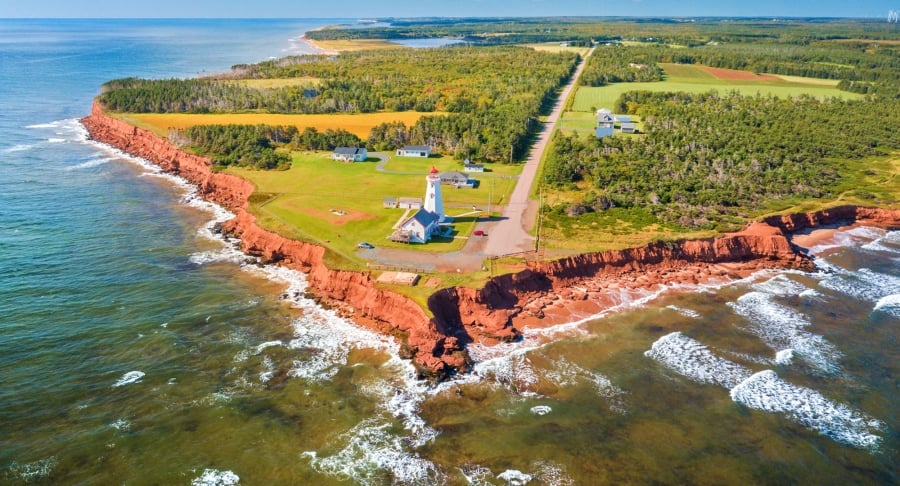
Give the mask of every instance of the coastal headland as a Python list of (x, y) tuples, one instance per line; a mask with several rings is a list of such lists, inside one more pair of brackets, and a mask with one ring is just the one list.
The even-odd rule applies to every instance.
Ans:
[(428, 299), (428, 312), (408, 297), (377, 286), (371, 273), (327, 268), (324, 247), (287, 238), (256, 225), (256, 219), (248, 210), (248, 201), (254, 189), (252, 183), (233, 175), (213, 172), (210, 159), (184, 152), (157, 135), (107, 115), (95, 101), (91, 114), (81, 120), (93, 140), (115, 147), (128, 154), (148, 160), (165, 171), (195, 184), (201, 197), (232, 210), (237, 217), (223, 224), (221, 231), (240, 237), (243, 252), (260, 258), (263, 263), (277, 263), (307, 273), (310, 291), (322, 302), (361, 325), (405, 339), (404, 348), (424, 376), (439, 378), (468, 370), (471, 362), (465, 345), (476, 342), (489, 344), (519, 340), (523, 326), (547, 326), (598, 313), (618, 302), (623, 293), (652, 291), (675, 286), (729, 281), (769, 268), (813, 269), (814, 261), (790, 239), (793, 234), (821, 226), (861, 224), (891, 229), (900, 228), (900, 211), (849, 205), (810, 213), (771, 217), (749, 225), (741, 231), (712, 238), (654, 243), (638, 248), (580, 254), (552, 261), (532, 263), (523, 271), (491, 278), (481, 289), (454, 287), (437, 290)]

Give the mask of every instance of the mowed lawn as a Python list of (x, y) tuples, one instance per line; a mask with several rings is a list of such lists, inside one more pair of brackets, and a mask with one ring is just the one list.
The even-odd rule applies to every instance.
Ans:
[[(465, 238), (443, 239), (424, 245), (408, 245), (392, 242), (387, 239), (406, 210), (383, 208), (384, 197), (423, 197), (425, 192), (425, 175), (432, 166), (455, 168), (462, 165), (450, 158), (410, 159), (391, 158), (388, 167), (395, 161), (402, 161), (403, 167), (421, 170), (420, 174), (411, 175), (376, 172), (377, 158), (371, 157), (367, 162), (347, 163), (330, 160), (330, 152), (294, 152), (292, 169), (285, 171), (263, 171), (229, 167), (227, 171), (251, 181), (256, 187), (252, 208), (263, 225), (288, 236), (318, 243), (351, 262), (361, 265), (356, 244), (365, 241), (379, 247), (403, 248), (431, 252), (459, 251), (465, 243)], [(450, 216), (461, 216), (455, 223), (456, 236), (468, 237), (473, 229), (478, 215), (486, 215), (485, 211), (473, 214), (472, 205), (485, 210), (493, 184), (494, 205), (506, 200), (516, 180), (499, 178), (492, 181), (483, 178), (479, 187), (472, 189), (456, 189), (451, 186), (441, 186), (446, 212)]]
[(203, 114), (164, 113), (128, 114), (117, 115), (125, 121), (166, 137), (170, 128), (183, 129), (197, 125), (232, 124), (258, 124), (296, 126), (301, 131), (307, 127), (314, 127), (321, 132), (327, 129), (344, 129), (364, 139), (368, 137), (372, 127), (385, 122), (401, 121), (408, 126), (415, 124), (422, 116), (443, 114), (438, 112), (429, 113), (410, 111), (390, 112), (351, 114), (277, 114), (255, 113)]
[(701, 93), (716, 90), (722, 92), (737, 91), (744, 95), (771, 95), (784, 98), (799, 96), (805, 94), (820, 98), (833, 97), (852, 99), (862, 97), (857, 94), (839, 90), (835, 87), (836, 81), (790, 76), (767, 75), (763, 76), (746, 76), (758, 78), (753, 80), (737, 80), (721, 79), (706, 71), (701, 66), (664, 63), (659, 63), (667, 75), (663, 82), (635, 83), (617, 83), (601, 87), (579, 87), (573, 106), (573, 111), (588, 112), (595, 108), (605, 107), (611, 109), (621, 94), (628, 91), (641, 90), (660, 92), (674, 92), (681, 91), (695, 93)]

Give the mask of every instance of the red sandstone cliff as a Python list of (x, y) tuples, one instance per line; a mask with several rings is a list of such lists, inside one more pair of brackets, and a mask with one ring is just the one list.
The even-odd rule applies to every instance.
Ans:
[(774, 217), (749, 225), (745, 230), (715, 238), (697, 240), (655, 243), (639, 248), (583, 254), (533, 266), (528, 270), (493, 278), (481, 289), (449, 288), (436, 291), (427, 302), (435, 318), (429, 319), (418, 305), (402, 295), (376, 288), (368, 273), (328, 269), (323, 260), (324, 247), (288, 239), (257, 226), (254, 216), (245, 210), (253, 185), (235, 176), (213, 173), (208, 159), (183, 152), (151, 132), (134, 127), (106, 115), (95, 102), (91, 115), (81, 120), (92, 138), (153, 162), (166, 171), (181, 176), (197, 186), (201, 195), (234, 211), (238, 216), (224, 224), (224, 230), (241, 238), (244, 252), (306, 272), (313, 293), (359, 323), (385, 333), (407, 335), (406, 351), (424, 371), (440, 376), (453, 370), (465, 370), (470, 362), (464, 346), (471, 342), (493, 342), (515, 340), (520, 336), (513, 323), (534, 323), (550, 306), (592, 302), (595, 310), (603, 310), (603, 291), (645, 288), (676, 283), (697, 283), (720, 277), (741, 277), (763, 268), (812, 268), (812, 260), (791, 244), (788, 234), (814, 226), (861, 222), (879, 227), (900, 228), (900, 211), (844, 206), (813, 213)]
[(316, 296), (358, 322), (381, 332), (394, 334), (401, 333), (407, 337), (405, 349), (426, 374), (442, 375), (452, 370), (465, 370), (468, 366), (468, 356), (458, 339), (466, 331), (441, 325), (427, 317), (422, 308), (405, 296), (376, 288), (369, 274), (329, 269), (323, 262), (325, 249), (315, 245), (286, 238), (259, 227), (255, 222), (255, 217), (247, 211), (247, 201), (254, 189), (252, 184), (236, 176), (212, 172), (209, 158), (186, 153), (149, 131), (135, 127), (104, 114), (102, 108), (95, 102), (90, 116), (80, 120), (93, 139), (113, 146), (129, 154), (146, 159), (169, 173), (177, 175), (197, 186), (200, 195), (235, 212), (237, 216), (223, 225), (223, 230), (241, 238), (243, 251), (269, 262), (278, 263), (307, 273), (310, 289)]

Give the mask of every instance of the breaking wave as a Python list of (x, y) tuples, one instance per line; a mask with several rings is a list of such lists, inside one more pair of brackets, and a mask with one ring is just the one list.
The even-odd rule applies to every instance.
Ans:
[(652, 344), (651, 349), (643, 353), (648, 357), (657, 361), (684, 376), (701, 383), (717, 384), (726, 388), (732, 388), (748, 378), (752, 373), (749, 369), (727, 360), (714, 355), (705, 345), (679, 332), (674, 332), (662, 337)]
[(240, 479), (238, 475), (231, 471), (221, 471), (214, 469), (205, 469), (201, 475), (191, 481), (191, 486), (234, 486), (239, 484)]
[(803, 426), (817, 431), (839, 442), (861, 448), (872, 449), (877, 447), (882, 438), (874, 432), (884, 430), (883, 423), (845, 405), (831, 401), (815, 390), (794, 385), (779, 378), (774, 371), (766, 370), (755, 374), (732, 389), (730, 393), (731, 398), (736, 402), (752, 408), (772, 413), (781, 413)]
[(789, 307), (774, 302), (772, 294), (754, 291), (747, 293), (728, 305), (739, 315), (743, 317), (750, 323), (749, 330), (758, 336), (767, 345), (776, 351), (788, 348), (793, 349), (802, 359), (822, 372), (832, 373), (839, 371), (838, 361), (843, 354), (823, 337), (804, 330), (811, 324), (806, 316)]
[(141, 371), (131, 371), (126, 373), (118, 380), (111, 386), (115, 387), (119, 387), (131, 384), (138, 383), (142, 380), (145, 375), (145, 373)]

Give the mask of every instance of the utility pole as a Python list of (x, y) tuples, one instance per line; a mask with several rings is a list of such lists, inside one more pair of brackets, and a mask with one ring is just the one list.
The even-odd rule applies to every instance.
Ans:
[(542, 222), (542, 205), (543, 207), (542, 198), (542, 186), (539, 182), (539, 197), (538, 218), (536, 234), (535, 243), (535, 251), (536, 257), (539, 252), (540, 240), (540, 234)]
[(491, 178), (491, 185), (489, 193), (488, 210), (488, 218), (492, 218), (492, 199), (494, 184), (494, 178)]

